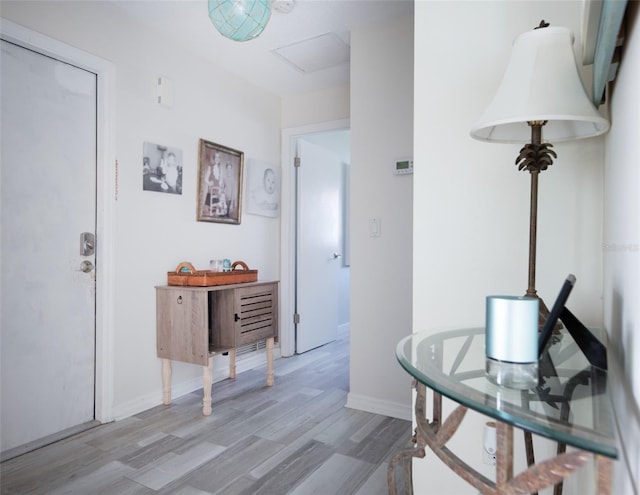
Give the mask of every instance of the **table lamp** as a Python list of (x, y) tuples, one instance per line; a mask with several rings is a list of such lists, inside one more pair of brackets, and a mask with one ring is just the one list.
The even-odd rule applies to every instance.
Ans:
[(608, 120), (601, 116), (587, 95), (580, 77), (573, 50), (574, 37), (569, 29), (562, 27), (551, 27), (543, 20), (538, 27), (517, 37), (513, 44), (511, 56), (501, 83), (493, 100), (481, 118), (473, 126), (470, 132), (472, 138), (484, 141), (500, 143), (526, 143), (515, 160), (518, 169), (528, 171), (531, 175), (528, 286), (525, 296), (539, 298), (539, 327), (543, 325), (549, 311), (535, 289), (538, 181), (539, 173), (551, 166), (557, 155), (549, 142), (559, 142), (596, 136), (607, 132), (610, 126)]

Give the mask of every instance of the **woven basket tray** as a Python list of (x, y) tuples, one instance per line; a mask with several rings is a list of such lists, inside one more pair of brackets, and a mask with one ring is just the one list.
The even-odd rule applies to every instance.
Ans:
[[(192, 264), (185, 262), (179, 264), (176, 270), (167, 274), (168, 281), (168, 285), (175, 286), (200, 286), (198, 287), (221, 285), (243, 283), (253, 282), (257, 281), (258, 270), (249, 270), (246, 264), (241, 261), (237, 261), (232, 264), (232, 270), (228, 272), (223, 272), (207, 270), (195, 270)], [(187, 267), (188, 271), (182, 269)], [(236, 269), (241, 266), (243, 269)]]

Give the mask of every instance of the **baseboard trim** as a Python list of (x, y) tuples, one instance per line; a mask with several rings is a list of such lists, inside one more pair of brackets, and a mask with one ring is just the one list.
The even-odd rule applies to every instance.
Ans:
[[(114, 406), (113, 410), (116, 421), (130, 417), (157, 406), (162, 403), (162, 389), (155, 392), (142, 396), (130, 401)], [(240, 374), (245, 371), (257, 368), (262, 366), (266, 366), (266, 350), (261, 350), (239, 357), (236, 361), (236, 373)], [(202, 375), (200, 372), (197, 377), (193, 377), (179, 382), (172, 382), (171, 387), (171, 395), (173, 400), (203, 388)], [(214, 368), (212, 374), (212, 381), (214, 384), (229, 378), (228, 364), (216, 366), (216, 357), (214, 357)], [(274, 360), (281, 358), (280, 347), (275, 347), (273, 351)], [(213, 393), (215, 395), (215, 386)]]
[(338, 325), (338, 335), (340, 336), (344, 336), (349, 335), (350, 331), (350, 322), (349, 322)]
[(412, 417), (410, 404), (402, 404), (395, 402), (387, 401), (366, 396), (349, 393), (347, 397), (347, 402), (345, 407), (401, 419), (411, 421)]
[(83, 432), (100, 425), (99, 421), (93, 420), (61, 431), (16, 447), (3, 451), (0, 455), (0, 462), (4, 462), (11, 459), (30, 452), (59, 441), (79, 433)]

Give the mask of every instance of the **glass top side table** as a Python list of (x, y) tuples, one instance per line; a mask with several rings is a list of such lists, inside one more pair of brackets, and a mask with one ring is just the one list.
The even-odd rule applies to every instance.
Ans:
[[(412, 457), (424, 457), (426, 445), (456, 473), (484, 494), (515, 493), (519, 488), (529, 494), (551, 485), (556, 485), (556, 495), (562, 492), (562, 480), (584, 464), (590, 456), (595, 456), (597, 472), (597, 494), (610, 494), (611, 460), (617, 458), (618, 450), (613, 411), (607, 388), (607, 371), (591, 366), (566, 330), (561, 331), (540, 361), (538, 386), (527, 390), (518, 390), (501, 387), (490, 382), (485, 376), (484, 328), (471, 328), (431, 334), (413, 334), (403, 339), (397, 346), (396, 355), (400, 364), (414, 379), (417, 395), (415, 406), (416, 430), (414, 437), (415, 447), (399, 452), (389, 464), (389, 492), (395, 493), (394, 468), (400, 460)], [(489, 480), (463, 461), (446, 447), (446, 443), (454, 435), (468, 408), (497, 420), (496, 482)], [(513, 477), (513, 426), (525, 430), (525, 435), (537, 434), (558, 442), (558, 456), (535, 465), (532, 443), (526, 441), (529, 469)], [(442, 418), (442, 395), (460, 404), (446, 419)], [(433, 391), (432, 421), (426, 419), (426, 387)], [(410, 477), (410, 462), (406, 462), (406, 475)], [(578, 449), (566, 452), (567, 444)]]

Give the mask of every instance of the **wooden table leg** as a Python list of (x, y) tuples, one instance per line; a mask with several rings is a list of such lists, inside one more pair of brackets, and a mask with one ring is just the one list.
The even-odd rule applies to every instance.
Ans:
[(171, 360), (162, 358), (162, 371), (163, 393), (163, 404), (168, 406), (171, 402)]
[(229, 351), (229, 378), (234, 379), (236, 378), (236, 349), (234, 348)]
[(213, 356), (210, 355), (208, 358), (208, 365), (203, 367), (203, 415), (208, 416), (211, 414), (212, 410), (212, 391), (211, 393), (212, 385), (212, 376), (213, 360)]
[(273, 358), (274, 338), (272, 337), (266, 339), (267, 366), (267, 386), (273, 386), (274, 382), (273, 363)]

